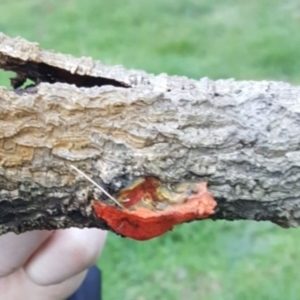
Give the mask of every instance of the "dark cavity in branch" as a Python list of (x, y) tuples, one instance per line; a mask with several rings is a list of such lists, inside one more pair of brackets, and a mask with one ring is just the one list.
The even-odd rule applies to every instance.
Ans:
[[(22, 60), (10, 57), (5, 57), (5, 59), (1, 58), (0, 61), (0, 68), (1, 68), (7, 71), (12, 71), (17, 74), (15, 78), (11, 78), (11, 85), (15, 90), (23, 86), (27, 79), (31, 80), (36, 85), (42, 82), (53, 83), (59, 82), (63, 83), (74, 84), (78, 87), (84, 87), (88, 88), (96, 86), (112, 85), (111, 86), (128, 88), (130, 86), (125, 83), (121, 82), (115, 80), (102, 77), (97, 77), (86, 75), (73, 74), (66, 70), (43, 63), (28, 61), (22, 61)], [(26, 86), (25, 88), (33, 86)]]

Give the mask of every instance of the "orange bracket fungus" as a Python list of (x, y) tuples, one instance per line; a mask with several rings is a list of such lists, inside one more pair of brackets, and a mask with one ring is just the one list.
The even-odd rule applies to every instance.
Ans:
[(127, 188), (120, 191), (116, 198), (123, 208), (110, 205), (102, 201), (92, 201), (96, 216), (102, 219), (117, 233), (123, 236), (142, 241), (150, 239), (161, 235), (172, 229), (176, 225), (185, 222), (198, 219), (203, 219), (212, 215), (217, 204), (210, 192), (207, 189), (206, 182), (198, 183), (185, 183), (177, 185), (176, 187), (165, 184), (154, 178), (148, 177), (139, 180)]

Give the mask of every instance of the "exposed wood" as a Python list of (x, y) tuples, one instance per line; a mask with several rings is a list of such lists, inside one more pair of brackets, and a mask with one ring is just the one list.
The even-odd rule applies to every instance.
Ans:
[[(14, 71), (19, 75), (12, 81), (13, 89), (0, 88), (0, 234), (9, 231), (21, 232), (32, 229), (94, 226), (105, 228), (105, 223), (95, 217), (90, 204), (91, 200), (103, 198), (99, 190), (70, 168), (72, 163), (113, 194), (117, 192), (135, 178), (153, 176), (166, 183), (209, 181), (209, 189), (219, 204), (212, 219), (240, 219), (268, 220), (286, 227), (299, 226), (300, 217), (300, 89), (285, 83), (224, 80), (213, 81), (206, 78), (195, 80), (163, 74), (156, 76), (141, 71), (127, 70), (120, 66), (106, 66), (89, 58), (76, 59), (70, 56), (41, 50), (39, 46), (19, 38), (12, 39), (0, 34), (0, 68)], [(37, 84), (24, 89), (20, 88), (27, 77)]]

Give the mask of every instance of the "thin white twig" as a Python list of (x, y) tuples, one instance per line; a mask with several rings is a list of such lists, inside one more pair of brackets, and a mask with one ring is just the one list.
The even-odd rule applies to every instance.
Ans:
[(87, 175), (83, 172), (73, 165), (71, 163), (70, 167), (76, 171), (84, 177), (99, 189), (109, 198), (113, 201), (119, 206), (122, 208), (123, 208), (123, 206), (103, 188), (97, 183)]

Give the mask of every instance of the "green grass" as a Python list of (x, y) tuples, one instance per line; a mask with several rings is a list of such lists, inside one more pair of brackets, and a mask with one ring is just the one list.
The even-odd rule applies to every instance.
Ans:
[[(0, 31), (12, 36), (20, 35), (30, 40), (38, 42), (45, 48), (81, 56), (91, 56), (108, 64), (122, 64), (129, 68), (137, 68), (156, 73), (164, 72), (198, 78), (206, 76), (211, 78), (262, 79), (284, 80), (296, 84), (300, 83), (299, 35), (300, 17), (300, 5), (298, 1), (262, 0), (243, 1), (233, 0), (224, 1), (196, 0), (154, 0), (150, 1), (136, 0), (87, 1), (73, 0), (58, 1), (24, 0), (1, 0), (0, 5)], [(104, 300), (174, 300), (179, 299), (200, 300), (298, 300), (300, 292), (300, 254), (298, 250), (300, 234), (299, 230), (285, 230), (268, 223), (236, 222), (232, 223), (207, 221), (182, 225), (164, 236), (150, 242), (136, 242), (110, 234), (107, 245), (99, 261), (104, 277)], [(7, 74), (0, 73), (1, 85), (7, 85)]]

